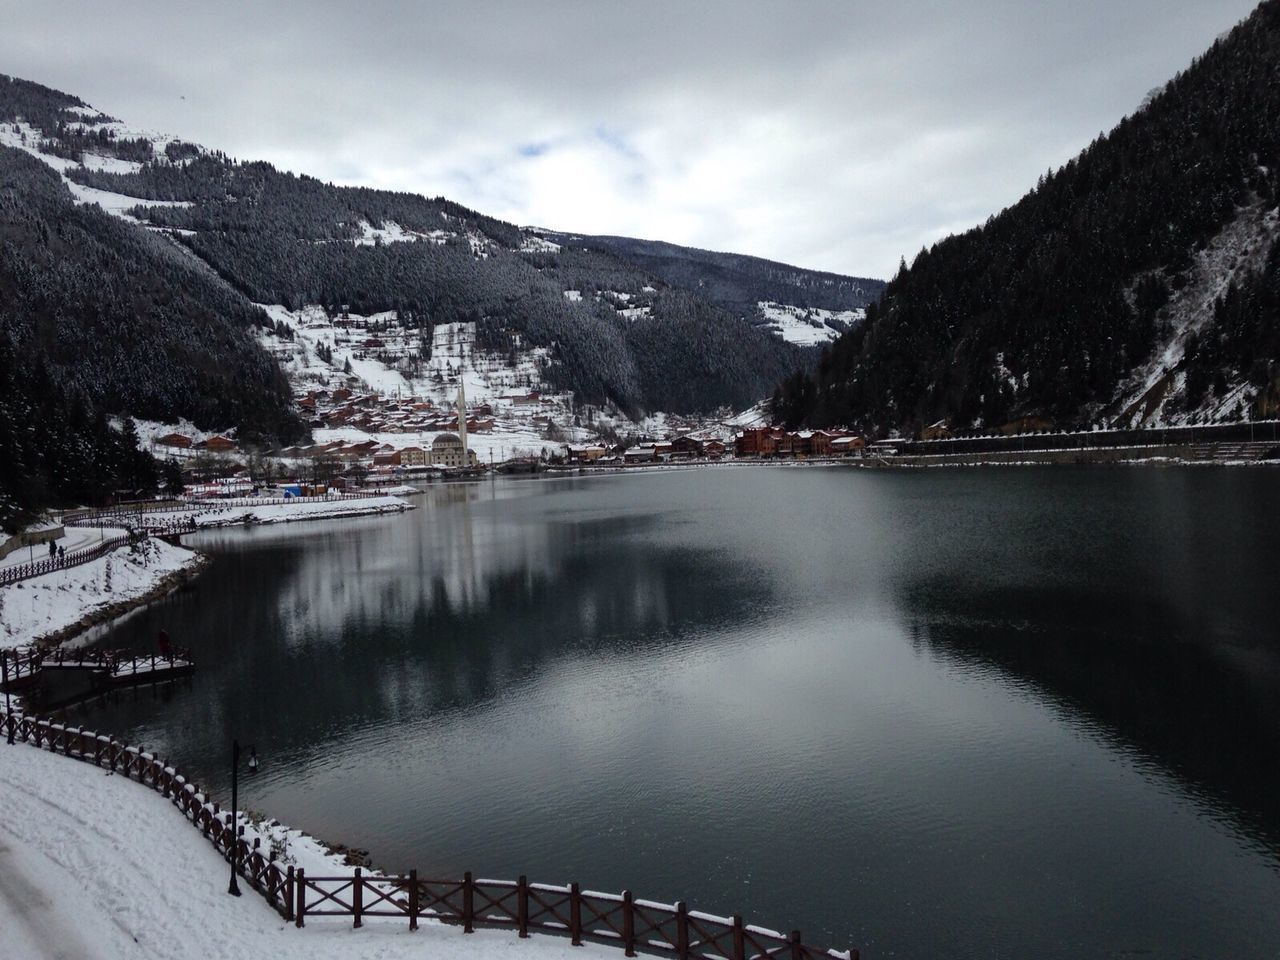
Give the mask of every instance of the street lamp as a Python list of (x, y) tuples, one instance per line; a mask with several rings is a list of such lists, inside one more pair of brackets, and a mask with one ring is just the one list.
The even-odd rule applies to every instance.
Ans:
[[(231, 864), (228, 894), (235, 896), (241, 895), (237, 879), (238, 855), (238, 827), (237, 816), (238, 794), (238, 773), (240, 761), (240, 746), (238, 740), (233, 739), (232, 758), (232, 773), (231, 840), (230, 860)], [(250, 774), (256, 773), (258, 765), (255, 746), (250, 745), (247, 766)]]
[(10, 698), (8, 664), (8, 650), (0, 650), (0, 677), (4, 686), (6, 722), (8, 730), (7, 737), (8, 745), (14, 745), (14, 726)]

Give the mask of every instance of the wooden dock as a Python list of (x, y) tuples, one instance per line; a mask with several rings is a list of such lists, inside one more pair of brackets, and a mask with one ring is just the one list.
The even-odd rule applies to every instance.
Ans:
[(63, 672), (82, 671), (88, 675), (91, 684), (84, 697), (94, 696), (106, 689), (163, 682), (191, 675), (196, 667), (188, 651), (181, 650), (165, 655), (136, 656), (124, 651), (43, 651), (27, 648), (0, 652), (0, 692), (18, 691), (38, 685), (42, 677)]

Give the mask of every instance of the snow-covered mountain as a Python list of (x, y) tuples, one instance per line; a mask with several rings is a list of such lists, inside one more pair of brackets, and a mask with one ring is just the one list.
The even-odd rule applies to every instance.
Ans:
[[(569, 405), (613, 406), (636, 417), (659, 411), (682, 413), (751, 405), (778, 379), (816, 361), (815, 344), (857, 318), (856, 310), (877, 288), (876, 282), (822, 274), (744, 257), (679, 249), (680, 269), (673, 271), (654, 258), (512, 226), (445, 200), (376, 190), (339, 188), (255, 162), (240, 162), (169, 136), (133, 129), (74, 98), (17, 80), (0, 83), (0, 145), (22, 151), (55, 169), (77, 203), (97, 205), (128, 223), (165, 237), (248, 299), (269, 309), (261, 327), (272, 355), (296, 355), (281, 341), (298, 335), (301, 313), (367, 317), (398, 344), (394, 357), (385, 349), (340, 353), (334, 372), (351, 370), (371, 387), (426, 392), (459, 374), (432, 361), (435, 326), (464, 326), (477, 354), (491, 367), (499, 359), (535, 389), (567, 396)], [(309, 364), (289, 363), (295, 376), (315, 376), (328, 362), (311, 353)], [(748, 309), (724, 297), (751, 288)], [(785, 318), (780, 320), (755, 305), (767, 299)]]

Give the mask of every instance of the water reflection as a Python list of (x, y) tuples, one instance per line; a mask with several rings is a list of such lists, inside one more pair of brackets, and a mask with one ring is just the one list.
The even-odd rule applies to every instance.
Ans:
[(1280, 494), (1266, 471), (1067, 470), (865, 473), (837, 469), (728, 471), (435, 487), (410, 516), (201, 535), (215, 562), (199, 583), (120, 626), (109, 642), (146, 646), (161, 625), (196, 651), (201, 666), (190, 691), (167, 702), (117, 701), (84, 720), (169, 751), (203, 782), (223, 784), (225, 746), (233, 732), (254, 740), (266, 762), (246, 801), (314, 832), (370, 849), (385, 867), (568, 879), (737, 911), (874, 955), (1061, 957), (1134, 951), (1263, 957), (1280, 934), (1274, 751), (1280, 740), (1275, 595), (1268, 578), (1280, 557)]

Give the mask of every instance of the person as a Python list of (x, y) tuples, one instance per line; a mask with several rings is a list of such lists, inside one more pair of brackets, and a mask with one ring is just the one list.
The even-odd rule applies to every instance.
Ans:
[(57, 555), (59, 560), (65, 559), (65, 546), (58, 546), (57, 551)]
[(49, 552), (50, 558), (56, 558), (58, 549), (57, 545), (56, 540), (49, 540)]
[(157, 644), (160, 655), (167, 660), (171, 657), (171, 648), (169, 634), (162, 628), (158, 633), (157, 638)]

